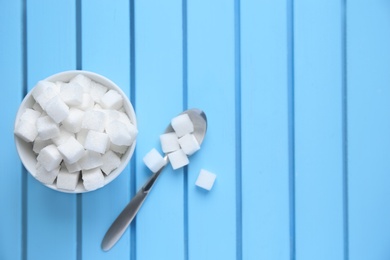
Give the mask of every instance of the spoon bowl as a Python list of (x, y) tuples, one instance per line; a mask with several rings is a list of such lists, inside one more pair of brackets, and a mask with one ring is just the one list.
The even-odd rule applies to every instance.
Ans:
[[(121, 237), (131, 223), (134, 218), (141, 207), (146, 198), (158, 177), (159, 177), (162, 171), (168, 163), (168, 158), (167, 153), (164, 157), (165, 164), (160, 170), (153, 174), (140, 190), (135, 195), (113, 223), (108, 230), (105, 235), (102, 242), (101, 246), (102, 250), (107, 251), (111, 249)], [(180, 114), (187, 114), (190, 118), (194, 126), (194, 130), (193, 134), (197, 140), (200, 146), (203, 141), (206, 134), (207, 128), (207, 118), (205, 114), (202, 110), (193, 108), (185, 111)], [(174, 131), (170, 123), (164, 132), (166, 133), (174, 132)]]

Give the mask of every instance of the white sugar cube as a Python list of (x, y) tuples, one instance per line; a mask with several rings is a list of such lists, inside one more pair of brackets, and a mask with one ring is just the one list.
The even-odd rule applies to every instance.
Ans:
[(178, 140), (180, 146), (184, 153), (188, 155), (192, 155), (193, 154), (200, 149), (200, 146), (196, 138), (193, 134), (186, 134)]
[(181, 114), (181, 115), (174, 117), (171, 121), (171, 125), (174, 130), (179, 138), (185, 135), (186, 134), (191, 133), (194, 131), (194, 127), (192, 122), (188, 114)]
[(125, 145), (119, 146), (112, 143), (110, 143), (109, 149), (117, 153), (122, 154), (124, 154), (128, 149), (130, 147)]
[(44, 117), (39, 117), (36, 122), (36, 126), (38, 134), (39, 137), (43, 140), (45, 140), (53, 138), (58, 136), (60, 132), (59, 127), (49, 116), (42, 116)]
[(94, 102), (99, 103), (102, 96), (107, 92), (108, 88), (98, 83), (93, 81), (91, 84), (90, 92), (90, 96), (91, 96)]
[(209, 190), (212, 188), (216, 178), (216, 174), (210, 172), (203, 169), (202, 168), (195, 183), (195, 185), (204, 189)]
[(27, 108), (20, 117), (20, 120), (28, 121), (29, 122), (35, 124), (36, 120), (38, 119), (41, 114), (41, 113), (32, 109), (28, 108)]
[(92, 98), (89, 93), (83, 93), (82, 98), (82, 102), (78, 107), (79, 109), (80, 107), (80, 109), (85, 111), (93, 108), (95, 104)]
[(54, 122), (59, 123), (61, 122), (68, 116), (69, 112), (69, 107), (62, 100), (59, 96), (56, 96), (52, 98), (46, 103), (45, 112), (52, 118)]
[(100, 100), (100, 103), (103, 108), (110, 109), (119, 109), (122, 107), (123, 103), (123, 97), (115, 90), (113, 90), (111, 89), (102, 96)]
[(58, 146), (58, 150), (61, 154), (66, 162), (70, 164), (74, 163), (81, 159), (84, 156), (85, 152), (84, 147), (72, 136), (71, 135), (65, 142)]
[(136, 136), (132, 135), (130, 131), (126, 126), (125, 124), (117, 120), (113, 120), (115, 121), (112, 121), (106, 125), (106, 132), (109, 136), (111, 143), (115, 144), (116, 145), (125, 145), (130, 146), (133, 142), (134, 141)]
[(82, 170), (82, 176), (84, 188), (89, 191), (95, 190), (103, 186), (104, 186), (104, 176), (100, 169), (101, 168), (93, 168), (95, 169), (86, 170)]
[(184, 151), (180, 149), (168, 154), (168, 157), (173, 169), (175, 170), (185, 166), (189, 164), (189, 160), (187, 156), (184, 152)]
[(107, 134), (91, 130), (87, 134), (84, 145), (85, 149), (92, 151), (94, 151), (102, 154), (105, 153), (107, 146), (109, 143), (109, 138)]
[(105, 153), (102, 157), (103, 163), (101, 167), (101, 170), (107, 175), (108, 175), (115, 169), (120, 165), (121, 161), (119, 156), (112, 151), (110, 149), (109, 151)]
[(43, 166), (38, 163), (36, 167), (36, 173), (34, 177), (41, 182), (45, 184), (53, 184), (59, 172), (60, 167), (59, 166), (49, 171), (46, 170)]
[(92, 130), (100, 132), (102, 132), (104, 131), (105, 123), (105, 118), (106, 114), (104, 112), (97, 110), (90, 110), (85, 112), (84, 117), (82, 122), (81, 127), (85, 129)]
[(81, 129), (80, 131), (76, 133), (76, 138), (78, 142), (84, 146), (86, 137), (89, 131), (88, 129)]
[(57, 146), (58, 146), (62, 144), (68, 140), (68, 138), (73, 137), (75, 137), (76, 136), (72, 133), (68, 131), (62, 126), (61, 125), (59, 135), (51, 139), (53, 143)]
[(103, 163), (101, 154), (99, 153), (87, 150), (85, 153), (85, 154), (78, 162), (81, 167), (82, 170), (88, 170), (94, 168), (96, 168), (102, 166)]
[(59, 167), (60, 164), (62, 160), (62, 157), (56, 146), (53, 144), (51, 144), (42, 149), (39, 153), (37, 157), (37, 160), (41, 166), (43, 166), (47, 171), (51, 171), (58, 167)]
[(70, 83), (76, 83), (80, 85), (84, 93), (88, 93), (90, 90), (91, 85), (92, 81), (90, 78), (84, 75), (80, 74), (79, 74), (70, 80)]
[(75, 172), (71, 173), (69, 172), (65, 169), (61, 169), (58, 174), (57, 176), (57, 180), (56, 182), (57, 188), (71, 191), (75, 190), (78, 183), (79, 177), (80, 176), (79, 172)]
[(16, 136), (20, 137), (22, 139), (27, 142), (33, 142), (35, 138), (36, 138), (38, 134), (36, 125), (34, 123), (23, 120), (19, 120), (17, 124), (16, 125), (14, 132)]
[(143, 159), (143, 161), (148, 168), (154, 173), (155, 173), (159, 170), (167, 163), (159, 152), (154, 148), (146, 154)]
[(46, 140), (42, 140), (40, 137), (36, 137), (33, 144), (33, 151), (37, 154), (45, 147), (53, 143), (51, 139)]
[(167, 153), (175, 151), (179, 149), (180, 149), (180, 147), (176, 133), (172, 132), (171, 133), (167, 133), (160, 135), (160, 139), (162, 150), (165, 153)]
[(70, 164), (65, 161), (64, 160), (64, 164), (66, 168), (69, 171), (67, 172), (73, 173), (78, 172), (82, 169), (79, 163), (77, 162)]
[(70, 108), (68, 117), (63, 120), (62, 123), (65, 129), (69, 131), (69, 132), (76, 133), (80, 131), (85, 112), (79, 109), (75, 108)]
[(54, 97), (59, 95), (58, 89), (56, 85), (54, 83), (46, 81), (41, 81), (37, 83), (38, 90), (34, 89), (33, 93), (32, 94), (37, 103), (38, 103), (45, 111), (47, 102)]
[(64, 84), (62, 85), (60, 95), (62, 99), (67, 105), (72, 106), (77, 106), (81, 104), (83, 100), (83, 90), (82, 86), (77, 83), (70, 83), (68, 84)]
[(32, 109), (38, 112), (42, 113), (43, 111), (42, 107), (38, 104), (40, 103), (35, 102), (33, 106), (32, 105)]

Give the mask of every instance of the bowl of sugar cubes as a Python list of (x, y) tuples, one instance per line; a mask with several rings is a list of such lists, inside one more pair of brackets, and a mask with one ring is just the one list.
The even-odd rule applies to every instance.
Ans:
[(23, 99), (16, 116), (14, 128), (15, 143), (20, 158), (27, 171), (38, 181), (48, 187), (57, 191), (68, 193), (83, 193), (99, 189), (110, 183), (122, 172), (129, 162), (134, 152), (138, 132), (135, 112), (131, 103), (124, 92), (113, 82), (104, 76), (92, 72), (79, 70), (61, 72), (39, 81)]

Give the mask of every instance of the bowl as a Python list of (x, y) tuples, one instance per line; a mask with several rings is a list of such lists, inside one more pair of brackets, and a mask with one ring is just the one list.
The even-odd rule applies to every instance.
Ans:
[[(123, 98), (123, 108), (133, 124), (137, 127), (136, 117), (134, 109), (130, 101), (126, 95), (114, 82), (99, 74), (92, 72), (80, 70), (71, 70), (58, 73), (48, 77), (45, 80), (53, 82), (60, 81), (67, 82), (78, 74), (81, 74), (105, 86), (110, 90), (111, 89), (116, 90)], [(24, 166), (31, 175), (35, 178), (36, 172), (37, 157), (32, 148), (33, 143), (28, 143), (15, 135), (15, 142), (18, 154)], [(136, 139), (122, 156), (120, 165), (108, 175), (103, 174), (105, 179), (103, 187), (111, 182), (120, 175), (120, 174), (128, 164), (134, 152), (136, 144)], [(15, 127), (23, 112), (28, 108), (32, 108), (35, 102), (35, 101), (32, 95), (33, 88), (25, 97), (21, 103), (15, 118)], [(41, 182), (40, 183), (56, 191), (68, 193), (81, 193), (88, 192), (84, 187), (80, 178), (75, 190), (69, 190), (59, 189), (55, 184), (45, 184)]]

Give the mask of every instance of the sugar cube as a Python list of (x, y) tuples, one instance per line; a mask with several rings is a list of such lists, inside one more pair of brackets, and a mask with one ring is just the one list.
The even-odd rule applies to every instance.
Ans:
[(189, 164), (189, 160), (187, 156), (182, 149), (180, 149), (168, 154), (168, 157), (173, 169), (175, 170), (180, 168)]
[(105, 123), (105, 116), (106, 116), (104, 112), (97, 110), (90, 110), (85, 112), (84, 117), (82, 122), (81, 127), (85, 129), (92, 130), (100, 132), (102, 132), (104, 131)]
[(69, 83), (76, 83), (80, 85), (84, 93), (88, 93), (90, 90), (92, 80), (88, 77), (84, 75), (80, 74), (79, 74), (72, 78)]
[(42, 107), (38, 104), (40, 103), (35, 102), (33, 106), (32, 105), (32, 109), (38, 112), (42, 113), (43, 111)]
[(89, 131), (88, 129), (81, 129), (80, 131), (76, 133), (76, 138), (78, 142), (84, 146), (86, 137)]
[(41, 114), (41, 113), (32, 109), (28, 108), (27, 108), (20, 117), (20, 120), (28, 121), (29, 122), (35, 124), (36, 120), (38, 119)]
[(79, 163), (77, 162), (70, 164), (65, 161), (64, 160), (64, 164), (66, 168), (69, 171), (67, 172), (73, 173), (78, 172), (82, 169)]
[(113, 120), (115, 121), (112, 121), (106, 125), (106, 133), (107, 133), (109, 137), (111, 142), (116, 145), (125, 145), (130, 146), (133, 142), (135, 140), (135, 136), (134, 135), (132, 136), (130, 131), (126, 126), (125, 124), (117, 120)]
[(143, 159), (143, 161), (148, 168), (154, 173), (155, 173), (161, 169), (167, 162), (158, 151), (154, 148), (146, 154)]
[(16, 136), (20, 137), (22, 139), (27, 142), (33, 142), (36, 137), (37, 137), (38, 133), (36, 125), (34, 123), (24, 120), (19, 120), (16, 125), (14, 132)]
[(96, 82), (92, 81), (90, 91), (90, 95), (92, 98), (94, 102), (99, 103), (102, 96), (107, 92), (108, 88)]
[(44, 168), (43, 166), (38, 163), (36, 169), (36, 173), (34, 177), (41, 182), (45, 184), (53, 184), (59, 172), (60, 167), (58, 166), (55, 168), (49, 171)]
[(58, 89), (56, 85), (54, 83), (46, 81), (41, 81), (37, 84), (36, 88), (39, 88), (33, 90), (32, 94), (34, 98), (39, 104), (44, 110), (46, 107), (47, 102), (52, 98), (59, 95)]
[(79, 109), (75, 108), (71, 107), (73, 108), (70, 108), (68, 117), (63, 120), (62, 123), (62, 124), (66, 130), (70, 131), (68, 132), (76, 133), (80, 131), (85, 112)]
[(84, 147), (72, 136), (65, 141), (65, 142), (58, 146), (58, 149), (61, 154), (66, 162), (70, 164), (74, 163), (81, 159), (84, 156), (85, 152)]
[(119, 156), (112, 151), (110, 149), (109, 151), (105, 153), (102, 157), (103, 165), (102, 163), (101, 170), (107, 175), (108, 175), (115, 169), (120, 165), (121, 161)]
[(72, 106), (77, 106), (81, 104), (83, 100), (83, 92), (84, 94), (82, 87), (77, 83), (67, 83), (69, 84), (64, 84), (62, 85), (60, 95), (62, 99), (67, 105)]
[(33, 144), (33, 151), (37, 154), (45, 147), (53, 143), (51, 139), (46, 140), (42, 140), (40, 137), (36, 137)]
[(112, 143), (110, 143), (109, 148), (111, 150), (117, 153), (122, 154), (124, 154), (128, 149), (130, 147), (125, 145), (119, 146)]
[(210, 172), (203, 169), (202, 168), (199, 174), (195, 183), (195, 185), (209, 191), (212, 188), (216, 178), (216, 174)]
[(194, 131), (194, 127), (192, 122), (188, 114), (181, 114), (181, 115), (174, 117), (171, 121), (171, 125), (174, 130), (179, 138), (185, 135), (186, 134), (191, 133)]
[(187, 134), (178, 139), (179, 144), (184, 153), (188, 155), (192, 155), (193, 154), (200, 149), (200, 146), (196, 138), (193, 134)]
[(59, 123), (61, 122), (68, 116), (69, 112), (69, 108), (62, 100), (59, 96), (56, 96), (52, 98), (46, 103), (45, 112), (52, 118), (54, 122)]
[(51, 171), (58, 167), (59, 167), (60, 164), (62, 160), (62, 157), (56, 146), (55, 147), (54, 143), (43, 148), (39, 153), (37, 157), (37, 160), (41, 166), (43, 166), (47, 171)]
[(109, 142), (109, 138), (107, 134), (91, 130), (87, 134), (84, 145), (85, 149), (92, 151), (94, 151), (102, 154), (105, 153), (107, 146)]
[(42, 116), (44, 117), (39, 117), (36, 122), (36, 126), (38, 134), (39, 137), (43, 140), (45, 140), (53, 138), (58, 136), (60, 132), (59, 127), (49, 116)]
[(112, 89), (108, 91), (101, 97), (100, 102), (103, 108), (110, 109), (119, 109), (122, 107), (123, 103), (123, 98), (116, 90), (112, 90)]
[(82, 101), (81, 103), (78, 107), (79, 109), (80, 107), (80, 109), (85, 111), (93, 108), (95, 103), (94, 102), (91, 96), (87, 93), (83, 93), (82, 97)]
[(75, 190), (78, 183), (79, 177), (80, 176), (79, 172), (75, 172), (71, 173), (69, 172), (65, 169), (61, 169), (58, 174), (57, 176), (57, 180), (56, 182), (57, 188), (71, 191)]
[(95, 169), (86, 170), (82, 170), (82, 176), (84, 188), (89, 191), (95, 190), (103, 186), (104, 186), (104, 176), (100, 169), (101, 168), (93, 168)]
[(62, 126), (59, 127), (60, 131), (59, 135), (51, 139), (53, 143), (57, 146), (61, 145), (62, 144), (68, 140), (68, 138), (73, 137), (75, 137), (76, 136), (72, 133), (68, 131)]
[(102, 166), (103, 162), (101, 154), (96, 152), (87, 150), (85, 153), (85, 154), (78, 162), (81, 167), (82, 170), (88, 170), (94, 168), (96, 168)]
[(173, 132), (170, 133), (167, 133), (160, 135), (160, 139), (162, 150), (165, 153), (167, 153), (175, 151), (181, 148), (179, 144), (177, 135)]

